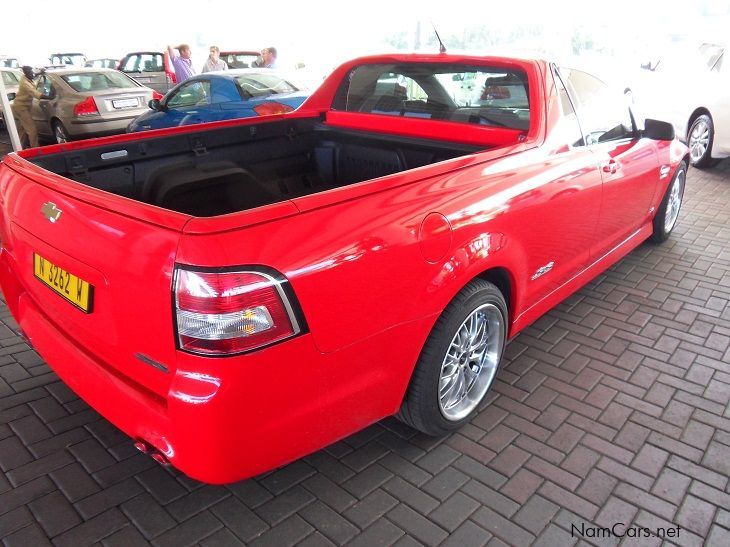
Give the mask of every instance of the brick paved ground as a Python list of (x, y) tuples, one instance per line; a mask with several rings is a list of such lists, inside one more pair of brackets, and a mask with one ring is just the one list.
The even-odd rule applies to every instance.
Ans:
[[(463, 430), (445, 439), (424, 438), (391, 418), (281, 470), (227, 487), (203, 486), (134, 452), (130, 440), (94, 412), (63, 385), (37, 355), (12, 333), (13, 323), (3, 305), (0, 314), (0, 494), (0, 535), (6, 545), (81, 545), (99, 542), (105, 545), (233, 545), (245, 542), (254, 545), (428, 545), (575, 544), (570, 525), (681, 526), (679, 545), (730, 545), (730, 235), (730, 161), (710, 171), (690, 171), (684, 208), (674, 237), (663, 246), (645, 245), (539, 321), (508, 346), (508, 359), (486, 408)], [(656, 537), (626, 544), (659, 545)], [(618, 540), (587, 540), (603, 546)]]

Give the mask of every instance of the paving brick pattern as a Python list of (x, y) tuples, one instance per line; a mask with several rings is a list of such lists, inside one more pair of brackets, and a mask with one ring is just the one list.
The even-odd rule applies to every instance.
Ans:
[[(663, 246), (646, 244), (531, 326), (508, 346), (506, 362), (488, 402), (471, 423), (448, 438), (434, 439), (418, 434), (390, 418), (280, 470), (226, 487), (206, 487), (133, 451), (130, 440), (81, 402), (13, 332), (15, 325), (3, 305), (0, 312), (0, 537), (5, 545), (190, 545), (451, 545), (617, 545), (618, 539), (575, 538), (574, 527), (609, 526), (618, 522), (640, 527), (680, 526), (680, 545), (730, 545), (730, 182), (730, 161), (709, 171), (691, 170), (683, 209), (675, 235)], [(662, 540), (654, 537), (625, 542), (629, 545), (659, 545)]]

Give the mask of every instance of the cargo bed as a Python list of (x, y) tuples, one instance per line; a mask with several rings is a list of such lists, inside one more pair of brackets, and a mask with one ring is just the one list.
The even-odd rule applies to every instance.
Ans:
[(472, 153), (485, 147), (366, 132), (327, 126), (318, 119), (304, 119), (222, 128), (153, 138), (111, 146), (52, 153), (29, 158), (31, 162), (49, 171), (89, 186), (166, 209), (198, 217), (207, 217), (243, 211), (380, 177)]

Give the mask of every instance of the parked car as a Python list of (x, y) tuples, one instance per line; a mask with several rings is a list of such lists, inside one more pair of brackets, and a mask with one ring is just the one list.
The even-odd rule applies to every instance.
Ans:
[[(419, 54), (365, 57), (343, 64), (295, 112), (174, 128), (8, 154), (0, 166), (0, 283), (9, 309), (32, 346), (76, 393), (134, 440), (139, 449), (199, 480), (218, 484), (253, 476), (313, 452), (393, 413), (421, 432), (440, 436), (465, 424), (484, 400), (498, 372), (506, 341), (646, 240), (664, 241), (676, 227), (690, 154), (667, 123), (647, 119), (639, 131), (619, 89), (616, 94), (592, 75), (537, 59)], [(452, 100), (454, 89), (474, 71), (478, 81), (522, 84), (512, 104), (502, 91), (471, 105)]]
[(118, 59), (106, 58), (96, 59), (86, 61), (85, 66), (91, 68), (104, 68), (117, 69), (120, 61)]
[(50, 66), (72, 66), (83, 67), (86, 62), (86, 56), (82, 53), (54, 53), (49, 56)]
[(254, 68), (254, 62), (260, 55), (260, 51), (224, 51), (220, 53), (220, 59), (224, 60), (230, 69)]
[(132, 132), (231, 119), (289, 112), (300, 106), (308, 94), (287, 81), (284, 76), (269, 69), (241, 69), (215, 73), (207, 73), (190, 78), (170, 91), (162, 100), (152, 101), (149, 110), (133, 121), (127, 131)]
[(153, 90), (145, 87), (118, 71), (107, 69), (68, 68), (47, 71), (37, 79), (37, 88), (51, 99), (34, 99), (31, 112), (41, 137), (49, 137), (56, 142), (60, 143), (75, 139), (114, 134), (124, 132), (130, 121), (146, 110), (148, 102), (154, 97), (160, 97)]
[(164, 94), (178, 82), (167, 52), (152, 52), (135, 52), (127, 54), (119, 63), (118, 69), (134, 79), (141, 84), (154, 90), (159, 93)]
[(4, 56), (6, 55), (0, 55), (0, 67), (5, 68), (20, 68), (20, 64), (18, 59), (14, 57)]
[[(19, 87), (20, 81), (23, 73), (19, 70), (8, 68), (4, 68), (0, 67), (0, 77), (2, 77), (8, 100), (11, 106)], [(4, 110), (2, 101), (0, 104), (0, 126), (5, 126)]]
[[(679, 137), (689, 145), (692, 165), (700, 168), (713, 166), (720, 158), (730, 157), (730, 95), (727, 91), (730, 86), (730, 61), (725, 58), (726, 45), (714, 43), (704, 43), (691, 54), (676, 58), (665, 59), (657, 65), (653, 74), (655, 92), (651, 95), (656, 97), (653, 103), (654, 113), (672, 122)], [(677, 87), (673, 85), (678, 76), (692, 84)]]

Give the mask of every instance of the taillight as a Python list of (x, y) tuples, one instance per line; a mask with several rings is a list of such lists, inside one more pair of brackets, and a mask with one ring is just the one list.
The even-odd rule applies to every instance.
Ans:
[(152, 91), (152, 96), (153, 100), (161, 100), (163, 97), (163, 95), (155, 90)]
[(99, 114), (99, 112), (94, 98), (90, 96), (75, 105), (73, 111), (75, 117), (79, 117)]
[(262, 103), (254, 107), (253, 110), (260, 116), (286, 113), (295, 110), (290, 106), (282, 103), (274, 102), (265, 102), (267, 103)]
[(214, 272), (195, 271), (177, 268), (174, 285), (176, 310), (178, 344), (181, 349), (194, 353), (217, 356), (234, 354), (248, 351), (293, 337), (301, 332), (302, 327), (283, 286), (287, 280), (264, 273), (252, 271)]
[(170, 72), (166, 72), (166, 76), (167, 82), (169, 85), (173, 85), (177, 83), (177, 79), (175, 73)]

